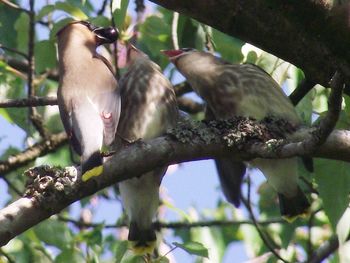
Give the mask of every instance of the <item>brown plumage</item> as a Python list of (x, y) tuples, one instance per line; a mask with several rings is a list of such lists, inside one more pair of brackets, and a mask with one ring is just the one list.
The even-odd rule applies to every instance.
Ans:
[[(131, 45), (128, 45), (128, 71), (122, 78), (120, 82), (120, 89), (122, 100), (122, 112), (117, 133), (121, 141), (125, 140), (134, 141), (141, 138), (147, 140), (164, 134), (167, 129), (172, 127), (176, 124), (178, 116), (178, 110), (176, 102), (176, 98), (171, 84), (167, 78), (162, 74), (161, 69), (144, 54)], [(166, 171), (167, 167), (161, 167), (138, 177), (118, 183), (123, 203), (130, 221), (129, 236), (129, 240), (132, 241), (134, 250), (138, 254), (151, 253), (154, 249), (156, 238), (155, 230), (152, 225), (152, 221), (159, 205), (159, 187), (163, 176)]]
[(94, 26), (87, 22), (82, 21), (68, 24), (57, 33), (58, 43), (59, 67), (60, 78), (59, 81), (59, 86), (57, 95), (61, 118), (65, 129), (70, 139), (73, 148), (81, 157), (83, 180), (87, 180), (92, 176), (99, 175), (102, 171), (102, 162), (101, 149), (104, 144), (109, 145), (113, 141), (120, 114), (120, 98), (116, 80), (113, 73), (112, 67), (106, 59), (100, 55), (96, 53), (97, 46), (104, 43), (109, 43), (116, 41), (118, 34), (115, 28), (99, 28)]
[[(278, 84), (264, 71), (255, 65), (247, 64), (231, 64), (209, 53), (201, 52), (191, 49), (164, 51), (177, 68), (186, 78), (196, 92), (205, 100), (210, 111), (215, 119), (227, 119), (236, 116), (251, 117), (260, 120), (268, 116), (273, 116), (287, 120), (296, 127), (300, 126), (301, 122), (292, 104), (282, 91)], [(309, 206), (308, 201), (297, 184), (297, 158), (269, 160), (258, 158), (248, 162), (263, 172), (271, 186), (279, 193), (281, 215), (291, 218), (306, 211)], [(221, 183), (228, 200), (237, 205), (239, 204), (240, 185), (245, 169), (242, 163), (232, 161), (230, 166), (230, 158), (225, 158), (217, 161)]]

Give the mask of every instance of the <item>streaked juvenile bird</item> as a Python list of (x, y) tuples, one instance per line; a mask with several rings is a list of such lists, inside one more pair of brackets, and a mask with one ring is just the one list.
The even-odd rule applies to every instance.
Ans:
[(97, 53), (96, 49), (99, 45), (116, 41), (118, 36), (118, 31), (112, 27), (105, 28), (101, 27), (96, 27), (85, 21), (79, 21), (70, 23), (64, 27), (57, 33), (58, 43), (59, 69), (59, 86), (57, 95), (60, 113), (63, 124), (75, 152), (81, 156), (82, 178), (85, 181), (91, 177), (101, 174), (103, 170), (103, 158), (101, 152), (102, 146), (111, 144), (114, 139), (116, 130), (118, 124), (121, 104), (117, 82), (114, 76), (113, 69), (109, 62), (102, 56)]
[[(180, 50), (173, 50), (163, 51), (170, 59), (170, 60), (185, 77), (197, 94), (205, 100), (209, 109), (215, 119), (226, 119), (238, 116), (250, 117), (260, 120), (268, 116), (274, 116), (288, 121), (296, 127), (300, 126), (301, 122), (292, 104), (282, 91), (278, 84), (264, 71), (255, 65), (249, 64), (231, 64), (207, 52), (202, 52), (192, 49), (184, 49)], [(298, 185), (297, 158), (279, 159), (266, 159), (256, 158), (248, 163), (262, 171), (271, 186), (278, 192), (281, 214), (286, 218), (291, 219), (300, 214), (305, 213), (310, 204)], [(231, 175), (227, 172), (222, 174), (220, 180), (223, 185), (224, 191), (229, 200), (237, 205), (237, 194), (231, 191), (237, 191), (237, 184), (234, 189), (230, 189), (231, 179), (226, 177)], [(240, 181), (245, 169), (242, 163), (232, 163), (232, 175), (237, 176)], [(221, 167), (226, 168), (230, 166), (230, 158), (225, 158)]]
[[(165, 133), (167, 129), (174, 127), (178, 118), (178, 110), (176, 101), (176, 97), (171, 84), (167, 78), (163, 75), (159, 66), (150, 60), (148, 56), (130, 44), (127, 47), (127, 60), (128, 70), (120, 81), (120, 90), (122, 101), (121, 116), (117, 132), (117, 136), (120, 144), (124, 140), (131, 141), (135, 141), (141, 138), (145, 140), (157, 137)], [(156, 244), (156, 234), (152, 222), (159, 205), (159, 189), (161, 181), (168, 167), (161, 167), (145, 174), (140, 174), (138, 177), (120, 182), (119, 187), (123, 204), (130, 222), (129, 233), (128, 239), (132, 242), (133, 249), (136, 254), (149, 254), (153, 252)]]

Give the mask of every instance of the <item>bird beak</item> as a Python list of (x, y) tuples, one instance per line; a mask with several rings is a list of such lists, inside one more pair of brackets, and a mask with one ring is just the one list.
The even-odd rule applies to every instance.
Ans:
[(160, 51), (170, 59), (172, 59), (184, 53), (184, 51), (180, 50), (162, 50)]
[(98, 45), (109, 43), (113, 43), (114, 42), (118, 39), (119, 33), (117, 29), (113, 27), (98, 27), (92, 30), (92, 31), (96, 36), (97, 41)]

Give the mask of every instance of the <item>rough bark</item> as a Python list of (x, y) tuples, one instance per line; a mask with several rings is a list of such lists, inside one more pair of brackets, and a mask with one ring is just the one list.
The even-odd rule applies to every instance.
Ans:
[(342, 69), (348, 81), (350, 76), (350, 53), (349, 49), (350, 39), (348, 19), (350, 13), (348, 3), (332, 9), (321, 0), (288, 1), (278, 0), (267, 1), (261, 0), (211, 0), (207, 1), (197, 0), (190, 1), (184, 0), (149, 0), (166, 8), (191, 17), (201, 22), (211, 26), (227, 34), (252, 44), (285, 60), (295, 65), (303, 70), (309, 80), (327, 86), (329, 80), (336, 70)]

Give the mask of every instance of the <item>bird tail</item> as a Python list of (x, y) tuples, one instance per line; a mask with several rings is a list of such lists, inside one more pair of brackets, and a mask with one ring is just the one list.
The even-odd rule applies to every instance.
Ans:
[(98, 151), (95, 152), (86, 158), (82, 158), (82, 179), (84, 182), (90, 179), (91, 177), (98, 176), (103, 172), (103, 158), (100, 152)]
[(302, 216), (307, 214), (308, 213), (308, 209), (310, 206), (310, 204), (307, 198), (300, 188), (301, 187), (298, 187), (298, 191), (296, 195), (294, 197), (288, 198), (285, 195), (278, 193), (280, 208), (281, 214), (283, 218), (290, 222), (294, 221), (298, 216)]
[(152, 254), (155, 248), (156, 244), (156, 235), (154, 227), (151, 224), (150, 228), (145, 229), (141, 229), (135, 222), (131, 222), (129, 230), (128, 240), (131, 242), (132, 246), (132, 250), (133, 250), (135, 254), (139, 255)]
[(222, 190), (228, 202), (235, 205), (235, 207), (239, 207), (240, 203), (241, 191), (241, 186), (246, 169), (246, 168), (243, 162), (238, 162), (231, 159), (233, 158), (221, 158), (219, 159), (215, 159), (216, 166), (218, 171), (218, 174)]

